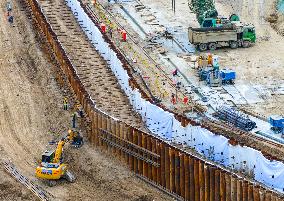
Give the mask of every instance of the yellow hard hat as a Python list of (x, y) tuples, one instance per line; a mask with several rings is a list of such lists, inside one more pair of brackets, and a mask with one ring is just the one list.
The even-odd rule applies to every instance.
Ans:
[(71, 134), (72, 132), (72, 130), (70, 128), (68, 131), (68, 134)]

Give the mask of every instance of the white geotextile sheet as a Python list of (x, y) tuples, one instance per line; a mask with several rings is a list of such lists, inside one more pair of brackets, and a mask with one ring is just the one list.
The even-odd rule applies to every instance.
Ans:
[(284, 183), (284, 164), (281, 162), (268, 160), (258, 151), (248, 147), (233, 146), (228, 143), (228, 139), (223, 136), (217, 135), (199, 126), (193, 126), (189, 125), (185, 127), (181, 126), (181, 123), (176, 120), (172, 114), (143, 99), (138, 89), (133, 90), (129, 85), (129, 77), (127, 73), (123, 68), (122, 64), (115, 53), (104, 40), (100, 31), (99, 30), (84, 12), (80, 4), (77, 0), (68, 0), (67, 3), (73, 12), (79, 23), (92, 43), (109, 65), (112, 71), (118, 79), (119, 83), (126, 94), (135, 111), (139, 113), (150, 131), (164, 139), (171, 140), (186, 145), (193, 148), (201, 154), (212, 160), (229, 168), (237, 170), (243, 170), (253, 172), (256, 180), (283, 193)]

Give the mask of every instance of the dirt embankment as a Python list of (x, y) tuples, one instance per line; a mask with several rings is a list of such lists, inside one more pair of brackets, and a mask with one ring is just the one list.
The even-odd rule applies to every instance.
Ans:
[(266, 19), (277, 32), (279, 34), (283, 36), (284, 36), (284, 11), (279, 11), (278, 8), (278, 4), (279, 0), (275, 0), (273, 5), (270, 12), (271, 12), (267, 17)]
[[(56, 82), (54, 66), (48, 60), (42, 49), (42, 38), (34, 33), (31, 23), (31, 18), (26, 16), (28, 12), (20, 6), (19, 0), (12, 0), (13, 13), (14, 17), (14, 24), (10, 25), (4, 17), (0, 18), (1, 25), (0, 30), (0, 111), (2, 115), (0, 115), (0, 162), (3, 160), (10, 160), (16, 165), (17, 169), (27, 177), (44, 188), (60, 200), (98, 200), (102, 201), (117, 200), (138, 200), (142, 198), (147, 198), (144, 200), (172, 200), (172, 199), (136, 178), (127, 168), (109, 156), (92, 147), (86, 142), (83, 147), (77, 150), (76, 149), (66, 148), (65, 154), (68, 163), (70, 163), (72, 172), (77, 176), (76, 182), (71, 184), (64, 181), (59, 182), (57, 186), (52, 188), (48, 187), (42, 182), (35, 178), (34, 173), (37, 162), (49, 141), (63, 135), (63, 132), (70, 127), (71, 121), (71, 110), (67, 111), (63, 110), (62, 102), (65, 95), (69, 96), (71, 101), (73, 95), (69, 90), (60, 88)], [(8, 175), (0, 165), (0, 200), (36, 200), (32, 193)], [(0, 1), (0, 16), (5, 16), (6, 8), (6, 1)], [(84, 127), (79, 127), (83, 135), (85, 135), (85, 131)]]

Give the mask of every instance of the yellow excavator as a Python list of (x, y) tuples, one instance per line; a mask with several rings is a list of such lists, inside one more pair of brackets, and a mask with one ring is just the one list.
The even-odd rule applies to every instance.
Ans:
[(36, 177), (37, 177), (46, 181), (50, 187), (55, 185), (57, 180), (61, 178), (65, 178), (66, 180), (70, 182), (74, 182), (75, 178), (72, 174), (68, 169), (68, 165), (63, 162), (62, 158), (63, 148), (66, 143), (71, 143), (71, 145), (77, 148), (83, 145), (83, 139), (81, 135), (80, 135), (78, 131), (70, 130), (68, 130), (68, 134), (59, 141), (55, 150), (46, 150), (42, 155), (42, 159), (40, 164), (36, 169)]

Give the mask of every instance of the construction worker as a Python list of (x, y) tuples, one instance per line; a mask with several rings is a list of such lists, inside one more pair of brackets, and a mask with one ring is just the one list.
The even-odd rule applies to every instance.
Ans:
[(183, 102), (185, 105), (188, 104), (188, 100), (189, 100), (187, 96), (185, 96), (183, 100)]
[(76, 108), (78, 113), (81, 118), (85, 117), (84, 116), (82, 107), (79, 101), (77, 101), (76, 104)]
[(8, 21), (11, 25), (13, 22), (14, 17), (12, 16), (8, 16)]
[(76, 128), (76, 113), (75, 111), (72, 115), (72, 128)]
[(177, 76), (178, 72), (178, 70), (176, 68), (172, 73), (173, 76)]
[(198, 61), (198, 68), (201, 68), (202, 66), (202, 60), (203, 60), (202, 56), (199, 56)]
[(64, 97), (63, 103), (64, 109), (64, 110), (68, 110), (68, 101), (67, 97)]
[(171, 98), (172, 96), (171, 100), (172, 104), (176, 104), (176, 101), (175, 94), (172, 93), (172, 94)]
[(12, 11), (12, 7), (11, 2), (8, 2), (6, 6), (8, 12)]
[(208, 59), (208, 65), (213, 65), (213, 56), (214, 55), (210, 54), (209, 53), (208, 57), (207, 61)]
[(111, 39), (112, 37), (112, 28), (109, 28), (109, 32)]

